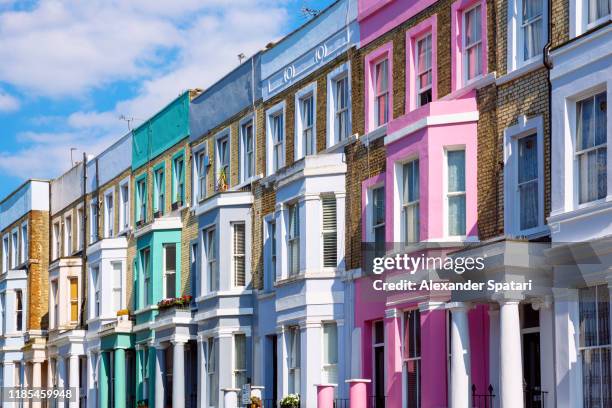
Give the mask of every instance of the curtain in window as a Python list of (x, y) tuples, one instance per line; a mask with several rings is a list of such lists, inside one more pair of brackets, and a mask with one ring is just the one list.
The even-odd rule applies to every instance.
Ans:
[(588, 22), (591, 23), (596, 21), (610, 14), (610, 5), (609, 0), (589, 0), (588, 3), (589, 10), (588, 11)]
[(579, 173), (579, 202), (583, 203), (600, 199), (605, 197), (607, 193), (607, 151), (606, 144), (607, 132), (607, 100), (606, 91), (577, 103), (577, 146)]
[(520, 229), (523, 230), (536, 227), (538, 224), (538, 175), (537, 152), (537, 135), (531, 135), (518, 140), (518, 181), (520, 212)]
[(466, 25), (465, 30), (466, 39), (465, 43), (467, 51), (467, 79), (471, 79), (481, 74), (481, 69), (480, 65), (481, 57), (481, 38), (482, 34), (481, 19), (481, 7), (477, 6), (467, 12), (465, 20)]
[(432, 80), (431, 70), (432, 62), (431, 35), (427, 35), (426, 37), (418, 41), (417, 50), (418, 48), (417, 66), (419, 77), (419, 89), (422, 89), (430, 85)]
[(461, 150), (447, 152), (448, 168), (448, 191), (449, 195), (448, 202), (448, 209), (449, 213), (448, 220), (449, 235), (465, 235), (466, 215), (465, 190), (465, 152)]
[(542, 40), (542, 26), (543, 0), (523, 0), (522, 20), (524, 40), (524, 59), (527, 60), (541, 53), (543, 47)]
[(376, 65), (375, 70), (376, 99), (376, 113), (377, 125), (381, 125), (387, 122), (388, 118), (388, 61), (385, 59)]

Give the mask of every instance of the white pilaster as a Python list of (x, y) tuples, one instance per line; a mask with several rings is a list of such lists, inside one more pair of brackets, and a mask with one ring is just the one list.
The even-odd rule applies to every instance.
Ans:
[(198, 366), (197, 393), (197, 408), (204, 408), (207, 400), (206, 387), (206, 381), (207, 377), (206, 368), (206, 360), (204, 351), (204, 347), (206, 343), (202, 338), (198, 337), (197, 344), (197, 362)]
[(470, 343), (468, 315), (469, 305), (461, 302), (456, 302), (447, 304), (447, 308), (451, 310), (452, 314), (451, 335), (451, 379), (450, 404), (451, 408), (463, 408), (471, 406), (471, 369), (469, 343)]
[(185, 408), (185, 379), (184, 372), (185, 374), (184, 363), (184, 342), (180, 341), (173, 341), (173, 368), (172, 385), (173, 389), (172, 396), (172, 404), (173, 408)]
[(523, 378), (521, 343), (521, 330), (518, 305), (519, 306), (520, 301), (515, 299), (503, 299), (499, 301), (500, 306), (500, 394), (501, 408), (521, 408), (524, 406), (523, 395)]
[[(42, 387), (42, 366), (41, 368), (42, 363), (39, 361), (34, 361), (32, 364), (32, 377), (31, 386), (35, 389)], [(32, 402), (32, 408), (40, 408), (42, 404), (40, 399), (37, 399)]]
[(301, 375), (300, 396), (302, 407), (307, 408), (316, 408), (317, 404), (317, 396), (315, 384), (321, 383), (321, 364), (322, 360), (321, 349), (322, 349), (321, 342), (322, 336), (321, 321), (315, 322), (307, 322), (301, 326), (301, 364), (300, 366), (302, 371)]
[(69, 360), (69, 368), (70, 372), (69, 377), (69, 386), (73, 394), (74, 395), (70, 398), (69, 407), (72, 408), (79, 408), (79, 397), (78, 399), (79, 391), (79, 355), (70, 355)]
[(160, 347), (156, 347), (155, 382), (155, 407), (163, 407), (164, 405), (165, 392), (164, 387), (164, 377), (163, 375), (165, 367), (165, 360), (164, 349)]

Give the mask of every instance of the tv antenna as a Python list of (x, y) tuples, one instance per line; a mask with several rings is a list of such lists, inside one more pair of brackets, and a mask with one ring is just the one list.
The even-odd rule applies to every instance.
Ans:
[(242, 62), (245, 58), (245, 54), (243, 53), (239, 53), (237, 56), (239, 60), (239, 64), (242, 64)]
[(73, 152), (73, 151), (77, 151), (78, 149), (74, 147), (72, 147), (71, 146), (70, 151), (71, 167), (74, 167)]
[(123, 114), (122, 113), (119, 117), (119, 119), (124, 121), (127, 123), (128, 131), (129, 131), (133, 130), (131, 126), (133, 122), (141, 119), (139, 119), (132, 117), (127, 117)]

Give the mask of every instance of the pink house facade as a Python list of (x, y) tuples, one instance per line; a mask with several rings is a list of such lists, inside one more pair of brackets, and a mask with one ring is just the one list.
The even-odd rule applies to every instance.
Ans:
[[(539, 270), (537, 256), (527, 256), (527, 267), (507, 262), (507, 255), (515, 251), (526, 251), (523, 243), (508, 241), (480, 242), (478, 217), (479, 121), (479, 90), (495, 83), (495, 73), (489, 72), (488, 17), (486, 0), (458, 0), (443, 8), (434, 1), (360, 0), (358, 17), (364, 64), (364, 136), (360, 139), (366, 147), (383, 140), (385, 159), (384, 171), (361, 182), (361, 222), (362, 258), (360, 275), (355, 281), (355, 336), (360, 350), (355, 377), (366, 379), (368, 407), (523, 407), (523, 371), (521, 329), (529, 332), (528, 321), (537, 309), (529, 305), (523, 292), (506, 293), (417, 290), (380, 291), (380, 282), (391, 283), (406, 279), (417, 283), (424, 279), (441, 282), (448, 278), (423, 268), (411, 275), (396, 271), (374, 276), (365, 258), (404, 252), (442, 257), (485, 257), (485, 270), (466, 278), (478, 283), (491, 279), (509, 280), (518, 275), (523, 277)], [(399, 26), (428, 9), (434, 11), (403, 30), (405, 62), (396, 57)], [(446, 66), (440, 66), (439, 41), (451, 41), (443, 47), (451, 54)], [(451, 14), (450, 29), (437, 25), (442, 12)], [(550, 318), (549, 309), (541, 307), (540, 322)], [(404, 86), (396, 84), (399, 72), (405, 80)], [(506, 350), (505, 357), (500, 358), (500, 350)]]

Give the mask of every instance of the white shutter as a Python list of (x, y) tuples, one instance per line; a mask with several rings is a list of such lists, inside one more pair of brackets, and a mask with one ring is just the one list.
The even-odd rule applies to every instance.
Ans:
[(237, 223), (233, 225), (234, 229), (233, 239), (234, 263), (234, 286), (245, 286), (245, 223)]
[(335, 197), (323, 197), (322, 202), (323, 215), (322, 217), (323, 223), (322, 227), (323, 235), (323, 267), (337, 267), (337, 226), (336, 205), (336, 201)]

